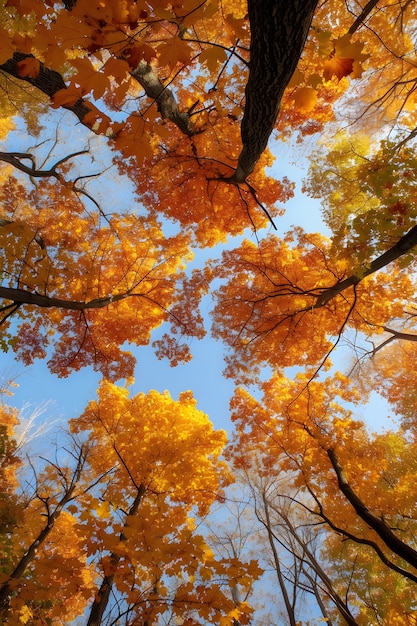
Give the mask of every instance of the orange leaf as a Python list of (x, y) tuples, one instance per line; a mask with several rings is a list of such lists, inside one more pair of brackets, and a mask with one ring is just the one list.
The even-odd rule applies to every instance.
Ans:
[(131, 115), (121, 127), (121, 129), (117, 131), (117, 125), (112, 126), (115, 133), (115, 140), (114, 142), (116, 149), (120, 150), (125, 157), (133, 156), (140, 161), (144, 158), (152, 155), (153, 151), (150, 143), (151, 139), (149, 131), (149, 126), (142, 117)]
[(72, 81), (76, 83), (86, 91), (92, 92), (96, 100), (102, 97), (105, 92), (108, 88), (110, 83), (109, 77), (102, 72), (98, 72), (88, 58), (84, 58), (80, 59), (75, 59), (71, 62), (73, 66), (77, 71), (77, 72)]
[(124, 81), (129, 75), (129, 67), (128, 63), (124, 60), (116, 59), (112, 57), (104, 64), (103, 69), (107, 76), (111, 76), (116, 79), (119, 83)]
[(216, 46), (211, 46), (213, 47), (208, 48), (201, 53), (199, 57), (199, 61), (201, 64), (206, 63), (207, 67), (211, 73), (217, 71), (218, 65), (225, 62), (227, 58), (227, 55), (224, 49)]
[(352, 58), (334, 57), (323, 62), (323, 75), (326, 80), (331, 80), (332, 77), (335, 76), (340, 80), (342, 78), (351, 74), (353, 70), (354, 59)]
[(225, 18), (226, 25), (227, 29), (232, 37), (232, 39), (238, 38), (239, 39), (243, 39), (248, 36), (248, 20), (242, 18), (240, 19), (235, 18), (233, 14), (228, 14)]
[(35, 78), (39, 75), (40, 67), (40, 62), (34, 57), (30, 56), (18, 62), (18, 72), (19, 76), (23, 78), (27, 77), (31, 78)]
[(23, 35), (16, 32), (13, 36), (12, 41), (18, 51), (28, 54), (31, 52), (32, 45), (31, 40), (27, 35)]
[(155, 50), (147, 44), (141, 44), (136, 46), (127, 48), (123, 52), (125, 58), (129, 65), (130, 69), (136, 69), (141, 61), (144, 60), (148, 63), (156, 56)]
[(97, 108), (93, 103), (87, 101), (86, 105), (91, 110), (83, 118), (83, 122), (94, 132), (98, 134), (104, 134), (109, 132), (111, 121), (111, 119)]
[(160, 65), (167, 65), (172, 69), (179, 63), (185, 65), (189, 65), (192, 50), (188, 44), (178, 37), (173, 37), (168, 39), (162, 44), (158, 46), (159, 59)]
[(52, 107), (55, 108), (70, 106), (76, 103), (82, 96), (82, 92), (80, 88), (71, 85), (67, 88), (61, 89), (54, 94), (52, 98)]
[(312, 87), (302, 87), (297, 89), (294, 95), (294, 99), (296, 108), (304, 112), (308, 112), (313, 110), (317, 102), (317, 91)]
[(15, 48), (10, 40), (8, 31), (4, 28), (0, 28), (0, 63), (3, 63), (13, 56), (13, 53), (15, 52)]

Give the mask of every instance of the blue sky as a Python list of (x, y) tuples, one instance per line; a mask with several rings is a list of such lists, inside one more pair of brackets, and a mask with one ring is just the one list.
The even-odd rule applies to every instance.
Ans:
[[(191, 389), (198, 402), (199, 408), (208, 414), (216, 427), (230, 429), (228, 405), (234, 388), (233, 382), (223, 376), (223, 345), (210, 338), (209, 332), (203, 341), (194, 340), (191, 345), (193, 360), (189, 363), (172, 369), (167, 362), (156, 359), (151, 346), (133, 349), (137, 362), (134, 384), (131, 389), (131, 394), (152, 389), (160, 391), (168, 390), (175, 399), (181, 391)], [(2, 372), (13, 379), (19, 386), (15, 391), (12, 403), (19, 408), (28, 405), (34, 407), (48, 403), (42, 418), (46, 421), (65, 423), (67, 419), (78, 416), (90, 399), (94, 399), (100, 376), (89, 368), (74, 374), (65, 379), (60, 379), (50, 373), (45, 361), (38, 361), (28, 368), (15, 361), (13, 354), (2, 354)], [(319, 232), (327, 234), (328, 230), (322, 222), (319, 202), (303, 195), (301, 191), (302, 181), (306, 173), (307, 162), (305, 155), (314, 145), (312, 137), (301, 149), (297, 146), (271, 140), (271, 147), (278, 158), (271, 169), (272, 175), (281, 178), (285, 176), (296, 183), (295, 196), (285, 205), (286, 213), (275, 220), (277, 227), (277, 235), (281, 236), (295, 225), (303, 227), (307, 232)], [(123, 178), (116, 178), (116, 182), (108, 197), (109, 183), (104, 186), (107, 207), (115, 202), (119, 211), (131, 204), (132, 200), (127, 189), (123, 191)], [(97, 146), (92, 145), (94, 160), (88, 155), (89, 171), (100, 171), (109, 156), (109, 151), (104, 142), (93, 137), (93, 143), (99, 141)], [(378, 398), (374, 398), (369, 414), (378, 429), (384, 422), (387, 411), (386, 404)], [(13, 143), (6, 147), (22, 150), (30, 148), (35, 140), (17, 129), (11, 136)], [(70, 145), (76, 150), (86, 146), (85, 129), (78, 127)], [(103, 201), (103, 186), (98, 179), (92, 179), (90, 191), (99, 201)], [(217, 253), (216, 249), (197, 253), (196, 264)], [(208, 330), (210, 321), (208, 314), (211, 304), (210, 296), (203, 300), (203, 311), (206, 317)], [(63, 139), (62, 145), (66, 145), (65, 123), (61, 121), (57, 135)], [(58, 154), (51, 162), (62, 156)], [(159, 329), (152, 338), (157, 338)], [(44, 144), (47, 150), (50, 144)], [(343, 368), (343, 362), (338, 367)]]

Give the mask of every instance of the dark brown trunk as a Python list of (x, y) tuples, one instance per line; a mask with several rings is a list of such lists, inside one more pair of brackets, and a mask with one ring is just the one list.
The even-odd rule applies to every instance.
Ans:
[(315, 9), (318, 4), (318, 0), (248, 0), (248, 8), (251, 32), (250, 61), (250, 68), (246, 91), (245, 111), (241, 126), (242, 148), (236, 171), (232, 178), (233, 182), (242, 182), (249, 176), (267, 145), (278, 115), (283, 94), (295, 70), (304, 47)]

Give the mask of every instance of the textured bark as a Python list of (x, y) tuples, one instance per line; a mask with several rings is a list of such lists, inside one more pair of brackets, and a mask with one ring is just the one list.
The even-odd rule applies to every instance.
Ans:
[[(34, 78), (28, 76), (24, 77), (19, 75), (18, 63), (27, 58), (34, 58), (34, 55), (16, 52), (11, 59), (0, 65), (0, 70), (20, 80), (22, 80), (32, 85), (51, 98), (59, 91), (67, 88), (65, 83), (60, 73), (48, 68), (41, 62), (38, 76)], [(88, 102), (81, 98), (74, 104), (62, 107), (73, 112), (84, 125), (84, 117), (91, 112)]]
[(165, 86), (159, 79), (156, 73), (152, 67), (143, 60), (136, 69), (131, 74), (141, 85), (144, 89), (146, 94), (156, 102), (158, 109), (163, 119), (168, 119), (177, 125), (180, 130), (185, 134), (191, 136), (194, 132), (190, 117), (187, 112), (180, 112), (178, 105), (171, 90)]
[(246, 90), (246, 98), (244, 115), (241, 126), (242, 148), (237, 168), (231, 179), (235, 182), (242, 182), (249, 176), (266, 147), (277, 118), (283, 94), (296, 68), (305, 43), (315, 9), (318, 4), (318, 0), (248, 0), (248, 8), (251, 32), (250, 61), (250, 70)]
[[(250, 68), (246, 91), (246, 99), (244, 115), (241, 126), (242, 148), (237, 168), (231, 179), (234, 182), (243, 182), (251, 172), (266, 147), (270, 135), (274, 127), (283, 94), (299, 61), (318, 0), (248, 0), (248, 9), (251, 31)], [(193, 127), (189, 113), (180, 111), (172, 91), (161, 82), (152, 67), (146, 63), (142, 63), (131, 74), (143, 87), (147, 95), (156, 102), (162, 118), (168, 119), (177, 125), (182, 132), (189, 136), (193, 134)], [(50, 97), (54, 96), (59, 90), (67, 88), (60, 73), (45, 67), (41, 62), (39, 75), (35, 78), (19, 76), (18, 62), (30, 56), (23, 53), (15, 53), (12, 58), (0, 66), (1, 70), (18, 79), (26, 81)], [(63, 107), (74, 113), (84, 125), (86, 116), (91, 110), (87, 101), (81, 98), (74, 104)], [(69, 0), (63, 4), (70, 11), (76, 0)]]

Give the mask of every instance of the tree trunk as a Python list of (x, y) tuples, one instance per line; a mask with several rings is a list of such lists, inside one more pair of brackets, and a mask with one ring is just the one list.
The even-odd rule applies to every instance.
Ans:
[(242, 182), (249, 176), (266, 147), (276, 121), (284, 92), (296, 68), (304, 46), (318, 0), (248, 0), (248, 9), (251, 32), (250, 59), (250, 70), (246, 90), (246, 98), (244, 114), (241, 126), (242, 148), (237, 168), (231, 179), (235, 182)]

